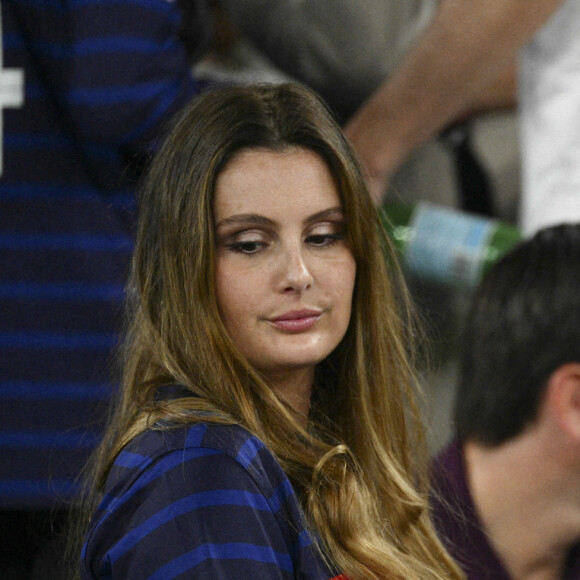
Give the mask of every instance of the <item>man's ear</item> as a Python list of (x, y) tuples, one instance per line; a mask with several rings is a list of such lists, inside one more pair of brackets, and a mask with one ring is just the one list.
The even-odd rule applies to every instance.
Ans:
[(555, 420), (564, 433), (575, 441), (580, 444), (580, 363), (572, 362), (558, 367), (549, 378), (546, 393), (546, 402)]

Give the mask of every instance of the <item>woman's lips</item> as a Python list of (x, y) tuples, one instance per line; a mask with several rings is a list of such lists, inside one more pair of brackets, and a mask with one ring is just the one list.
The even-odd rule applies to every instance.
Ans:
[(315, 310), (301, 310), (299, 311), (292, 311), (270, 319), (270, 322), (279, 329), (289, 332), (302, 332), (311, 328), (322, 317), (322, 312)]

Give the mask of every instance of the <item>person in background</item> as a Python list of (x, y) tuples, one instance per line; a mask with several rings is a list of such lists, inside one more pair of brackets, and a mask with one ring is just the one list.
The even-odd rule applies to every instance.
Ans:
[(470, 3), (459, 0), (442, 0), (431, 22), (395, 70), (355, 113), (345, 129), (367, 169), (372, 190), (377, 201), (384, 197), (389, 179), (397, 167), (421, 144), (458, 119), (481, 107), (481, 96), (489, 93), (500, 102), (514, 91), (514, 71), (521, 54), (521, 80), (516, 97), (521, 118), (521, 139), (523, 171), (519, 221), (525, 233), (530, 234), (542, 227), (565, 221), (574, 222), (580, 219), (578, 136), (574, 119), (580, 118), (580, 69), (577, 65), (580, 42), (576, 33), (580, 19), (580, 9), (574, 0), (498, 0)]
[[(340, 0), (329, 3), (313, 1), (294, 2), (289, 0), (218, 0), (222, 13), (239, 29), (242, 39), (247, 40), (283, 72), (317, 90), (337, 113), (342, 123), (349, 127), (349, 120), (365, 109), (365, 102), (397, 73), (407, 53), (411, 52), (437, 14), (439, 2), (430, 0), (369, 0), (364, 2)], [(515, 118), (516, 90), (515, 57), (510, 66), (499, 67), (497, 74), (492, 73), (467, 110), (460, 110), (427, 135), (420, 147), (414, 147), (391, 168), (388, 187), (382, 178), (376, 200), (401, 200), (408, 204), (427, 201), (510, 221), (515, 220), (518, 201), (520, 160)], [(418, 83), (400, 98), (406, 101), (393, 115), (398, 123), (405, 123), (405, 115), (413, 116), (412, 106), (425, 96), (422, 86)], [(386, 142), (380, 146), (398, 148), (399, 133), (381, 133), (375, 138)], [(445, 52), (443, 66), (453, 68), (455, 56)], [(365, 150), (366, 133), (357, 144), (365, 156), (375, 152)], [(372, 139), (374, 119), (369, 117), (367, 129)], [(502, 139), (501, 148), (491, 142)], [(376, 145), (374, 141), (366, 146), (370, 149)], [(428, 119), (420, 127), (426, 126), (432, 119)]]
[(332, 5), (315, 1), (293, 2), (289, 0), (216, 0), (225, 17), (283, 72), (315, 89), (332, 108), (341, 122), (347, 120), (368, 97), (395, 68), (402, 57), (431, 19), (437, 3), (428, 0), (410, 0), (403, 2), (388, 0), (368, 0), (364, 2), (349, 0), (333, 0)]
[(519, 105), (521, 121), (520, 138), (522, 145), (522, 201), (520, 211), (520, 221), (525, 233), (530, 234), (543, 227), (562, 222), (574, 223), (580, 221), (580, 40), (576, 32), (580, 23), (580, 5), (572, 0), (566, 0), (522, 53), (519, 98)]
[(30, 568), (51, 512), (65, 510), (76, 491), (74, 481), (101, 433), (105, 404), (113, 390), (110, 357), (121, 327), (123, 291), (132, 248), (134, 189), (153, 149), (161, 127), (201, 89), (190, 73), (190, 56), (204, 54), (210, 41), (211, 21), (202, 1), (189, 8), (186, 30), (176, 4), (165, 0), (30, 2), (6, 1), (1, 4), (0, 83), (0, 369), (0, 501), (1, 566), (5, 577), (31, 577)]
[(580, 224), (548, 227), (519, 245), (489, 270), (476, 294), (468, 317), (454, 410), (456, 437), (437, 457), (433, 465), (434, 498), (433, 516), (441, 538), (471, 580), (520, 580), (538, 578), (549, 580), (572, 580), (580, 578), (580, 293)]
[(462, 577), (437, 540), (428, 516), (426, 489), (422, 485), (422, 422), (414, 402), (414, 375), (411, 362), (412, 319), (394, 249), (382, 227), (352, 149), (324, 104), (312, 91), (299, 85), (283, 84), (209, 91), (197, 99), (177, 118), (150, 169), (142, 191), (132, 275), (128, 291), (130, 324), (124, 349), (124, 379), (104, 441), (90, 474), (81, 563), (81, 578), (254, 578), (446, 579)]

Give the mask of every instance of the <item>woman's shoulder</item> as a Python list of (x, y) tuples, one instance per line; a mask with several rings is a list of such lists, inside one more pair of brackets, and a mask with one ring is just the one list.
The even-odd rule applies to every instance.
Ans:
[(164, 455), (176, 452), (202, 450), (215, 451), (229, 456), (244, 464), (249, 462), (258, 455), (271, 454), (262, 441), (239, 424), (224, 424), (207, 421), (199, 421), (189, 425), (147, 429), (132, 440), (119, 455), (119, 462), (125, 463), (124, 458), (131, 457), (139, 463), (138, 458), (143, 458), (143, 463), (154, 460)]
[(284, 489), (286, 497), (294, 495), (292, 487), (280, 465), (259, 439), (241, 426), (234, 424), (225, 425), (208, 422), (199, 422), (190, 425), (159, 429), (148, 429), (134, 438), (117, 456), (108, 475), (102, 499), (94, 515), (92, 528), (100, 526), (114, 514), (139, 509), (146, 505), (153, 511), (192, 495), (207, 496), (217, 489), (229, 490), (262, 495), (266, 498), (275, 500)]
[[(316, 569), (322, 565), (315, 555), (294, 490), (279, 464), (260, 439), (240, 426), (201, 422), (192, 425), (161, 430), (147, 430), (132, 441), (119, 456), (109, 476), (106, 493), (93, 518), (87, 534), (83, 558), (88, 577), (97, 577), (95, 570), (105, 571), (111, 577), (138, 577), (149, 558), (154, 558), (151, 567), (160, 568), (160, 562), (189, 561), (193, 554), (203, 553), (203, 566), (234, 567), (222, 576), (212, 573), (193, 577), (234, 577), (234, 568), (245, 565), (262, 571), (250, 577), (261, 577), (265, 563), (251, 556), (257, 550), (268, 557), (269, 565), (286, 571), (281, 577), (287, 577), (296, 566)], [(241, 553), (214, 556), (237, 545)], [(141, 561), (139, 574), (128, 568)]]
[(235, 476), (240, 477), (240, 471), (246, 472), (243, 476), (250, 476), (265, 494), (269, 494), (287, 478), (278, 462), (262, 441), (242, 426), (235, 424), (220, 424), (209, 421), (201, 421), (190, 425), (159, 429), (148, 429), (133, 439), (118, 455), (111, 469), (106, 486), (106, 493), (117, 497), (130, 487), (134, 486), (137, 480), (146, 481), (150, 478), (178, 469), (199, 480), (217, 477), (218, 472), (225, 478)]

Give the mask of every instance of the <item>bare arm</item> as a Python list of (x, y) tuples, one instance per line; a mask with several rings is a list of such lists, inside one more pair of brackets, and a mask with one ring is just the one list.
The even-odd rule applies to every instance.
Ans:
[[(493, 102), (496, 96), (513, 91), (515, 64), (519, 50), (535, 33), (564, 0), (442, 0), (434, 20), (397, 69), (362, 106), (347, 124), (346, 132), (367, 168), (373, 193), (378, 200), (383, 196), (389, 176), (413, 150), (435, 134), (449, 123), (471, 110), (480, 109), (488, 100)], [(490, 98), (481, 98), (487, 91)]]

